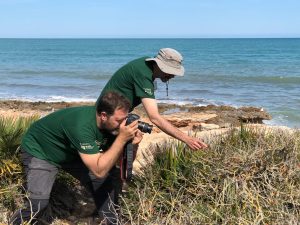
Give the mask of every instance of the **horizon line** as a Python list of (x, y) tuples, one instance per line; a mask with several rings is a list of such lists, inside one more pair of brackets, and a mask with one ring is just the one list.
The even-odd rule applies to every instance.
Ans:
[(259, 37), (0, 37), (0, 39), (299, 39), (300, 37), (300, 36), (290, 37), (281, 36), (275, 37), (261, 37), (257, 36)]

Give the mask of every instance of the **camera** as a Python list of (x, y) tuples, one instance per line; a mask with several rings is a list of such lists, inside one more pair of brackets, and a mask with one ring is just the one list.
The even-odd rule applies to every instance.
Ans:
[[(152, 130), (153, 127), (154, 126), (142, 121), (138, 121), (138, 128), (141, 132), (145, 133), (149, 133), (150, 134)], [(129, 113), (126, 121), (126, 125), (128, 125), (132, 123), (134, 121), (140, 119), (140, 117), (136, 114), (130, 113), (130, 115)]]
[[(131, 181), (132, 177), (132, 173), (134, 156), (133, 149), (133, 145), (131, 141), (130, 141), (128, 142), (127, 142), (124, 148), (122, 159), (120, 165), (120, 172), (121, 178), (122, 180)], [(148, 133), (150, 134), (152, 130), (153, 125), (151, 125), (145, 122), (139, 121), (138, 122), (138, 128), (141, 132)], [(134, 114), (131, 113), (130, 115), (129, 113), (125, 124), (126, 126), (137, 120), (141, 119), (140, 118), (138, 115)]]

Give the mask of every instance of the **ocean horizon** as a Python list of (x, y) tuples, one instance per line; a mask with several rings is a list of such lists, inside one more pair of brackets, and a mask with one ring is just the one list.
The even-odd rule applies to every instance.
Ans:
[(63, 101), (67, 102), (82, 101), (90, 102), (96, 100), (105, 84), (115, 71), (128, 62), (136, 58), (144, 56), (154, 57), (160, 48), (169, 47), (174, 48), (183, 54), (186, 72), (184, 77), (177, 77), (171, 80), (169, 86), (169, 92), (167, 97), (165, 84), (159, 81), (157, 83), (156, 97), (159, 102), (181, 104), (191, 104), (199, 106), (212, 104), (217, 105), (227, 105), (236, 107), (249, 106), (262, 108), (271, 114), (273, 119), (265, 123), (273, 125), (281, 125), (300, 128), (300, 38), (176, 38), (78, 38), (5, 38), (0, 40), (0, 100), (14, 100), (56, 102)]

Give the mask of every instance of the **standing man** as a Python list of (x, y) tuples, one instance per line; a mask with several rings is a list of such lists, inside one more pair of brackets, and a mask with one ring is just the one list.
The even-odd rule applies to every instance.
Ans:
[(60, 110), (50, 114), (34, 123), (29, 129), (22, 140), (21, 149), (21, 156), (26, 176), (26, 188), (28, 195), (28, 200), (26, 203), (26, 208), (18, 210), (10, 220), (10, 224), (22, 224), (26, 221), (30, 223), (35, 223), (39, 213), (45, 209), (48, 204), (52, 187), (59, 169), (63, 169), (78, 179), (91, 190), (100, 217), (108, 224), (112, 223), (117, 225), (118, 221), (114, 207), (117, 203), (118, 194), (121, 189), (119, 169), (116, 169), (115, 165), (122, 154), (125, 144), (131, 140), (135, 151), (138, 144), (142, 139), (142, 134), (138, 129), (137, 120), (125, 126), (126, 119), (131, 106), (129, 101), (123, 96), (115, 92), (107, 92), (99, 99), (97, 107), (93, 106), (74, 107)]
[(98, 104), (100, 97), (109, 91), (115, 91), (127, 97), (130, 101), (132, 107), (131, 110), (138, 105), (142, 103), (151, 122), (167, 134), (186, 143), (192, 150), (195, 150), (208, 147), (207, 145), (199, 139), (194, 137), (189, 136), (175, 127), (160, 115), (154, 93), (154, 80), (158, 78), (159, 79), (166, 83), (175, 76), (184, 76), (184, 68), (182, 64), (183, 59), (180, 53), (173, 49), (169, 48), (164, 48), (159, 50), (158, 55), (153, 58), (145, 57), (139, 58), (130, 62), (119, 69), (110, 79), (102, 91), (100, 96), (97, 101)]

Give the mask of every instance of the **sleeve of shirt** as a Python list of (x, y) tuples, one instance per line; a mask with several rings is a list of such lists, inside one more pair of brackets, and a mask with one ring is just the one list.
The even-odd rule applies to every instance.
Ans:
[(154, 99), (155, 98), (154, 91), (154, 85), (152, 79), (149, 78), (144, 76), (141, 74), (137, 74), (134, 78), (134, 85), (136, 97), (137, 96), (141, 98), (150, 98)]
[(82, 128), (78, 130), (75, 126), (73, 129), (64, 129), (65, 133), (70, 141), (72, 146), (74, 146), (77, 151), (84, 154), (94, 154), (99, 153), (99, 148), (96, 142), (95, 134), (94, 136), (89, 128)]

